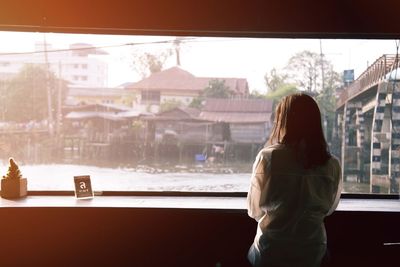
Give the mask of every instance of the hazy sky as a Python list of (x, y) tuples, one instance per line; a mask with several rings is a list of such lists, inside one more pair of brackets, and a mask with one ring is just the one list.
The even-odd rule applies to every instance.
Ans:
[[(247, 78), (251, 90), (256, 89), (262, 92), (266, 90), (263, 78), (265, 73), (274, 68), (279, 70), (285, 67), (290, 57), (304, 50), (308, 50), (319, 53), (322, 45), (322, 51), (326, 59), (332, 62), (336, 71), (341, 72), (346, 69), (355, 69), (355, 78), (364, 71), (368, 65), (372, 63), (383, 54), (396, 54), (396, 40), (343, 40), (323, 39), (320, 43), (320, 39), (302, 39), (230, 38), (203, 38), (188, 38), (181, 46), (181, 67), (197, 76), (216, 77), (238, 77)], [(135, 46), (137, 50), (143, 49), (147, 51), (155, 50), (160, 51), (168, 48), (172, 48), (172, 44), (152, 44), (150, 43), (165, 40), (173, 40), (175, 37), (145, 36), (136, 36), (76, 34), (64, 34), (46, 33), (46, 41), (52, 45), (54, 49), (68, 48), (70, 44), (80, 42), (87, 43), (97, 46), (122, 45), (118, 47), (103, 49), (110, 54), (99, 58), (109, 63), (109, 75), (108, 79), (110, 88), (126, 82), (137, 81), (139, 77), (130, 66), (129, 60), (133, 52), (133, 46), (122, 46), (128, 43), (149, 43)], [(34, 43), (44, 41), (43, 33), (0, 32), (0, 53), (11, 52), (30, 52), (34, 50)], [(176, 64), (175, 58), (173, 55), (167, 63), (167, 68)]]

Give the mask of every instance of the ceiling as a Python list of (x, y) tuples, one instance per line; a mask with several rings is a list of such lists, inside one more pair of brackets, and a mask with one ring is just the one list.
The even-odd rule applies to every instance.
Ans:
[(353, 0), (213, 0), (100, 0), (1, 0), (0, 5), (0, 30), (34, 31), (88, 33), (188, 35), (201, 36), (242, 36), (265, 37), (307, 37), (330, 38), (398, 38), (400, 34), (400, 27), (397, 19), (400, 5), (400, 0), (381, 0), (377, 1)]

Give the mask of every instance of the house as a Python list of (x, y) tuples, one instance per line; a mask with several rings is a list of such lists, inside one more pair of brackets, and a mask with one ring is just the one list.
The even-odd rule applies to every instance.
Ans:
[(67, 105), (71, 105), (86, 104), (88, 105), (93, 104), (109, 104), (125, 106), (132, 106), (132, 100), (134, 97), (131, 93), (119, 88), (93, 87), (69, 87), (66, 101)]
[(119, 157), (121, 158), (128, 157), (139, 157), (138, 152), (142, 148), (145, 130), (141, 121), (141, 117), (152, 116), (152, 114), (140, 111), (124, 106), (109, 104), (86, 104), (67, 107), (64, 107), (63, 113), (64, 113), (63, 125), (64, 151), (68, 158), (83, 159), (106, 159)]
[(127, 90), (136, 94), (136, 102), (142, 109), (156, 113), (160, 110), (160, 106), (163, 102), (170, 101), (175, 101), (179, 102), (185, 106), (188, 106), (192, 101), (192, 100), (200, 95), (204, 88), (206, 88), (211, 80), (216, 79), (225, 81), (225, 83), (233, 92), (233, 98), (245, 98), (248, 96), (249, 92), (247, 80), (243, 78), (206, 77), (197, 77), (185, 70), (177, 66), (175, 66), (166, 70), (152, 74), (148, 77), (135, 83), (130, 84), (125, 87)]
[[(182, 108), (180, 107), (167, 111), (161, 112), (153, 117), (146, 118), (148, 128), (148, 132), (147, 142), (152, 142), (155, 148), (155, 156), (160, 161), (164, 158), (170, 160), (173, 158), (177, 159), (188, 158), (194, 159), (196, 155), (203, 154), (215, 158), (219, 157), (219, 160), (227, 160), (232, 161), (253, 159), (259, 148), (264, 145), (270, 133), (272, 109), (272, 101), (268, 100), (244, 99), (206, 99), (204, 107), (200, 110), (186, 107)], [(181, 156), (186, 153), (186, 157)]]
[(271, 127), (272, 101), (268, 100), (252, 99), (207, 99), (198, 119), (217, 123), (222, 125), (225, 133), (223, 140), (227, 140), (238, 143), (264, 143), (269, 135), (269, 131)]

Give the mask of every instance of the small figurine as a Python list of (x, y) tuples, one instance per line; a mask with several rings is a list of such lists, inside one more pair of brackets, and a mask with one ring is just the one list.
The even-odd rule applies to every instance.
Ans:
[(18, 166), (15, 161), (11, 156), (9, 159), (9, 166), (8, 171), (6, 175), (7, 176), (3, 176), (4, 179), (21, 179), (22, 177), (22, 175), (20, 171)]
[(7, 174), (1, 179), (1, 197), (4, 198), (18, 198), (25, 197), (27, 194), (27, 179), (23, 178), (18, 166), (15, 161), (11, 156), (9, 159), (9, 166)]

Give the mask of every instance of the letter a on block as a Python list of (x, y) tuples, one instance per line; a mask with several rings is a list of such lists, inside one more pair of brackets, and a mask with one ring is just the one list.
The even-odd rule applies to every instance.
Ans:
[(83, 198), (93, 198), (93, 192), (91, 184), (90, 176), (88, 175), (84, 175), (86, 176), (74, 176), (75, 190), (75, 194), (76, 198), (82, 199)]

